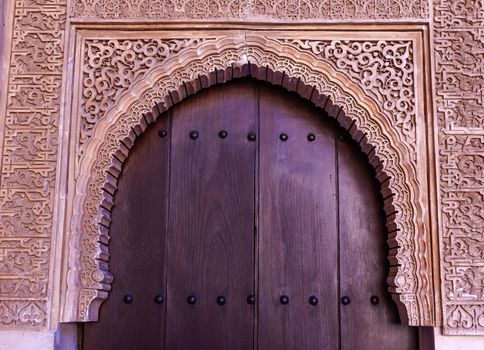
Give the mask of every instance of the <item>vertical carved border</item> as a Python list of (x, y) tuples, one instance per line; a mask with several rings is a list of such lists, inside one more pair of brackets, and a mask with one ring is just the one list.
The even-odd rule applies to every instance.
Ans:
[(434, 88), (435, 111), (438, 127), (439, 186), (441, 271), (441, 285), (444, 333), (450, 335), (484, 335), (484, 93), (484, 2), (475, 0), (433, 0), (434, 13), (433, 30), (435, 71)]
[(19, 0), (11, 3), (13, 22), (10, 57), (5, 59), (8, 65), (8, 80), (0, 116), (3, 133), (1, 149), (0, 208), (0, 323), (3, 327), (16, 328), (34, 327), (38, 328), (47, 326), (50, 318), (49, 304), (50, 300), (50, 261), (53, 230), (56, 182), (58, 137), (63, 73), (66, 14), (66, 0), (47, 0), (40, 2), (25, 0)]

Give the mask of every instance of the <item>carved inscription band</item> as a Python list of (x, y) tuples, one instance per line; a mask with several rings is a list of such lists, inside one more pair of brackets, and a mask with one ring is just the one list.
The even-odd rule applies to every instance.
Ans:
[(438, 142), (439, 152), (441, 227), (440, 234), (442, 259), (441, 264), (444, 330), (446, 334), (484, 334), (484, 94), (484, 4), (480, 1), (465, 1), (439, 0), (434, 2), (434, 24), (433, 31), (435, 46), (435, 92), (436, 113), (439, 130)]
[(56, 188), (57, 155), (64, 53), (64, 33), (66, 17), (66, 5), (64, 0), (39, 1), (12, 1), (13, 24), (9, 70), (8, 87), (0, 89), (1, 94), (6, 93), (6, 106), (0, 106), (0, 130), (4, 131), (1, 147), (0, 215), (0, 327), (44, 327), (48, 324), (49, 313), (50, 267)]
[(119, 19), (139, 19), (186, 20), (226, 20), (245, 21), (250, 20), (288, 22), (315, 20), (365, 21), (372, 20), (427, 20), (429, 13), (428, 1), (424, 0), (233, 0), (229, 1), (223, 0), (128, 0), (121, 1), (104, 0), (73, 0), (71, 16), (76, 18)]

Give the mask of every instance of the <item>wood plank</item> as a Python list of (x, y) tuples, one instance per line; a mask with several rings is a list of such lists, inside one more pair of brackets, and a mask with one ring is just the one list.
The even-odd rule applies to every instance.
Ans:
[[(165, 295), (164, 257), (167, 222), (169, 154), (169, 138), (162, 139), (158, 135), (158, 131), (168, 129), (168, 118), (165, 114), (136, 141), (124, 166), (115, 198), (110, 231), (110, 270), (115, 277), (109, 297), (100, 309), (100, 322), (84, 324), (84, 349), (161, 349), (163, 342), (163, 332), (165, 317), (165, 304), (155, 304), (154, 299), (157, 294)], [(132, 305), (124, 303), (123, 297), (130, 293), (133, 297)]]
[[(247, 304), (246, 297), (254, 291), (254, 217), (255, 165), (256, 143), (247, 140), (247, 134), (255, 129), (257, 110), (257, 91), (254, 84), (243, 80), (211, 88), (188, 99), (174, 109), (172, 133), (172, 168), (170, 202), (170, 225), (168, 245), (168, 319), (166, 333), (166, 349), (231, 349), (249, 350), (253, 345), (253, 327), (255, 307)], [(187, 297), (193, 294), (198, 298), (195, 305), (188, 305)], [(216, 297), (222, 295), (227, 299), (224, 306), (217, 305)], [(195, 141), (189, 138), (190, 131), (198, 131), (199, 136)], [(225, 130), (228, 134), (224, 140), (218, 136), (219, 130)]]
[[(303, 349), (336, 349), (338, 345), (338, 313), (336, 195), (336, 183), (334, 127), (327, 120), (323, 120), (323, 113), (313, 107), (307, 102), (281, 89), (264, 85), (260, 91), (260, 130), (259, 259), (258, 349), (296, 350)], [(316, 306), (309, 305), (308, 299), (312, 294), (320, 300)], [(289, 304), (281, 306), (280, 297), (283, 293), (289, 297)], [(284, 143), (279, 138), (281, 133), (288, 134), (288, 140)], [(313, 143), (307, 140), (309, 132), (317, 136)]]
[[(357, 145), (347, 139), (346, 143), (338, 141), (339, 217), (340, 243), (340, 263), (341, 295), (350, 297), (350, 305), (341, 305), (341, 335), (342, 349), (400, 349), (418, 349), (417, 329), (400, 324), (396, 307), (387, 291), (386, 280), (388, 269), (386, 237), (383, 207), (376, 181), (373, 177), (372, 170)], [(372, 305), (370, 299), (374, 294), (379, 300), (378, 305)]]

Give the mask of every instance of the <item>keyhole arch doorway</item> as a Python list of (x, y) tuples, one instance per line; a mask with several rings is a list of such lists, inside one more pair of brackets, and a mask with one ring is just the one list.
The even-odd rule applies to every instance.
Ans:
[(387, 290), (385, 279), (389, 271), (383, 204), (374, 170), (356, 141), (324, 111), (282, 88), (247, 78), (205, 89), (168, 110), (140, 136), (131, 150), (120, 178), (112, 216), (110, 251), (110, 269), (114, 276), (113, 289), (101, 310), (99, 323), (85, 324), (84, 349), (95, 349), (97, 344), (114, 348), (136, 346), (173, 349), (267, 349), (358, 348), (412, 349), (417, 347), (416, 329), (399, 323), (396, 309)]
[(113, 197), (124, 162), (137, 137), (166, 110), (201, 89), (238, 78), (248, 76), (282, 86), (321, 107), (356, 139), (376, 171), (376, 177), (381, 185), (389, 237), (391, 267), (388, 278), (391, 293), (398, 307), (401, 320), (411, 325), (434, 325), (431, 265), (429, 261), (429, 238), (427, 217), (421, 206), (425, 201), (425, 187), (415, 175), (415, 166), (408, 151), (412, 146), (400, 138), (398, 132), (374, 101), (359, 87), (324, 62), (315, 60), (313, 56), (252, 33), (242, 41), (233, 37), (224, 38), (214, 44), (202, 42), (176, 56), (168, 58), (161, 66), (154, 68), (146, 78), (135, 83), (96, 126), (94, 134), (73, 166), (77, 171), (71, 181), (66, 220), (69, 224), (66, 282), (67, 288), (63, 296), (62, 321), (67, 322), (97, 320), (99, 307), (108, 295), (112, 278), (109, 268), (109, 235)]

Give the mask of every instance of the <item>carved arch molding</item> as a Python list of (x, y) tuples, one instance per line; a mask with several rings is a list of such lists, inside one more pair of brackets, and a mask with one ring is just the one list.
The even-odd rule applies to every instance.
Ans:
[(387, 281), (403, 322), (413, 325), (435, 325), (427, 178), (426, 136), (423, 103), (423, 80), (417, 76), (417, 70), (422, 68), (422, 58), (414, 53), (421, 48), (420, 33), (405, 34), (401, 40), (355, 39), (336, 40), (315, 38), (324, 34), (288, 34), (283, 32), (225, 31), (191, 33), (188, 39), (174, 32), (153, 33), (141, 39), (137, 36), (100, 38), (87, 31), (79, 33), (78, 39), (82, 49), (78, 51), (74, 81), (78, 84), (79, 97), (73, 101), (72, 128), (78, 136), (71, 140), (72, 170), (67, 216), (69, 249), (67, 283), (63, 313), (63, 321), (92, 321), (97, 319), (100, 305), (107, 297), (113, 277), (109, 272), (109, 227), (113, 198), (123, 163), (136, 139), (162, 113), (176, 103), (204, 88), (239, 77), (248, 76), (282, 86), (297, 93), (325, 110), (347, 129), (368, 156), (380, 182), (387, 219), (390, 271)]

